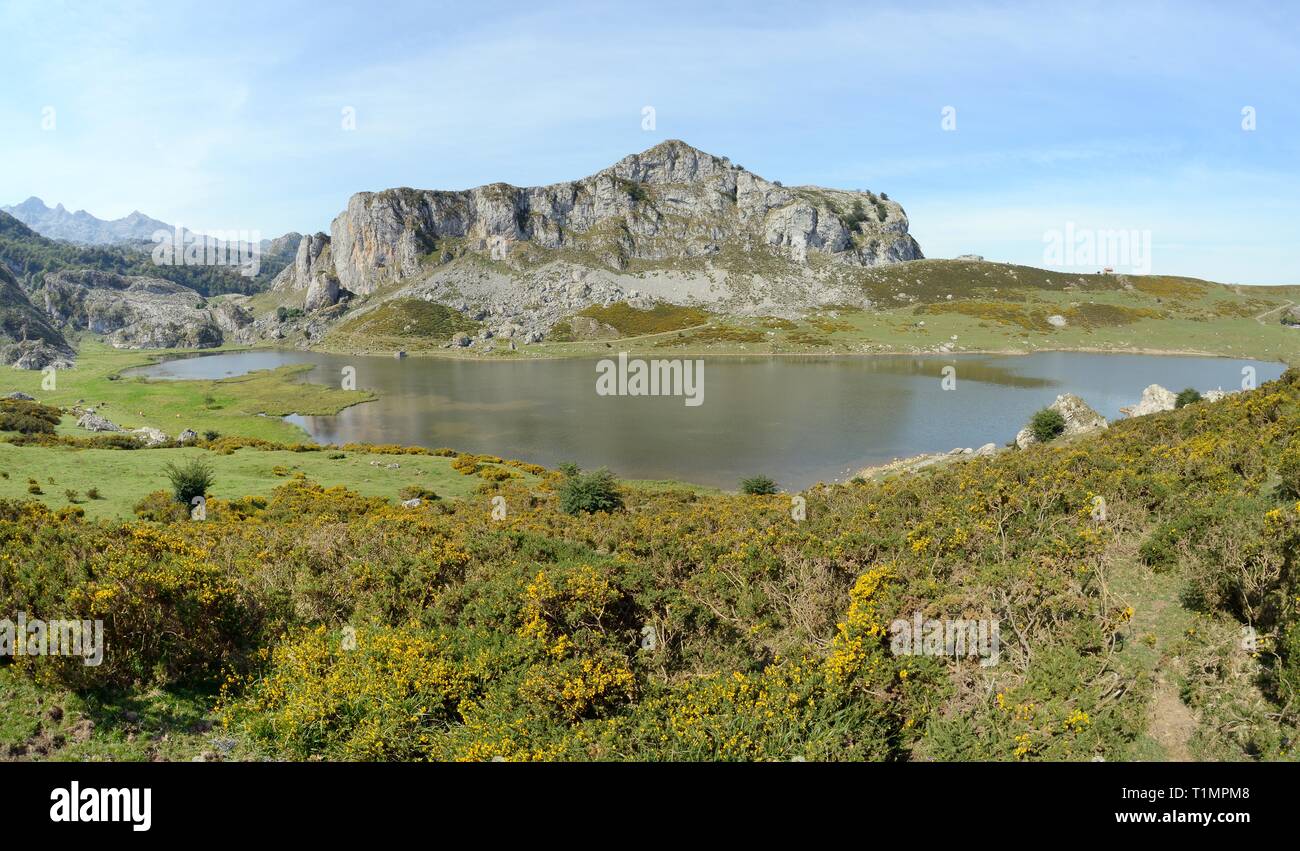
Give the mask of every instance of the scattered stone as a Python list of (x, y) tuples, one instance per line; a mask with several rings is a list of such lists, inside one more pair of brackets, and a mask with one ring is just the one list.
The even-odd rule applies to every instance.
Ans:
[(35, 401), (34, 397), (21, 391), (15, 391), (6, 395), (5, 398), (7, 399), (23, 401)]

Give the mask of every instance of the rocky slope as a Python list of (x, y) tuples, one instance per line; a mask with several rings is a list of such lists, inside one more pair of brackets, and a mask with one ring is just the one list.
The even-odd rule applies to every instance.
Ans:
[(119, 348), (208, 348), (221, 345), (228, 335), (234, 337), (253, 320), (236, 296), (209, 301), (193, 290), (165, 280), (140, 276), (126, 276), (92, 270), (58, 272), (46, 276), (42, 286), (32, 293), (33, 301), (57, 324), (103, 336), (108, 343)]
[(30, 301), (13, 276), (4, 265), (0, 263), (0, 363), (23, 369), (42, 369), (48, 366), (65, 369), (73, 364), (74, 352), (62, 335), (44, 315)]

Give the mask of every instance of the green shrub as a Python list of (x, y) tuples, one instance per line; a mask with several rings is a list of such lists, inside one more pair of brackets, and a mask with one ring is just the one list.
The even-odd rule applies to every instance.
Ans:
[(758, 475), (741, 480), (740, 486), (743, 493), (753, 495), (770, 495), (778, 492), (777, 483), (769, 477), (762, 475)]
[(574, 515), (579, 513), (612, 512), (622, 507), (623, 500), (614, 475), (605, 467), (590, 473), (575, 472), (571, 475), (566, 475), (558, 490), (560, 509), (567, 514)]
[(1049, 408), (1042, 408), (1032, 416), (1030, 423), (1030, 430), (1037, 441), (1045, 443), (1049, 442), (1061, 434), (1065, 428), (1065, 418), (1059, 411)]
[(163, 467), (170, 483), (174, 500), (188, 507), (196, 497), (205, 497), (214, 480), (214, 474), (210, 465), (200, 458), (196, 458), (179, 465), (170, 462)]
[(1186, 388), (1179, 392), (1176, 398), (1175, 408), (1181, 408), (1189, 404), (1193, 404), (1202, 400), (1201, 394), (1195, 388)]

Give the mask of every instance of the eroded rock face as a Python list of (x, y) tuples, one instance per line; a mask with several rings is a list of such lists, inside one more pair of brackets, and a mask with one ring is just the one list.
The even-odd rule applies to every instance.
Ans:
[(285, 268), (272, 282), (272, 290), (305, 290), (303, 309), (308, 313), (327, 308), (338, 302), (340, 295), (339, 280), (335, 272), (332, 258), (330, 237), (320, 232), (302, 237), (293, 263)]
[(71, 368), (76, 355), (61, 333), (19, 285), (4, 263), (0, 263), (0, 362), (18, 369), (37, 370), (53, 367), (58, 369)]
[(339, 286), (362, 295), (384, 282), (417, 276), (425, 265), (446, 260), (452, 250), (480, 252), (501, 260), (524, 242), (545, 248), (581, 251), (607, 267), (622, 269), (630, 259), (661, 260), (711, 257), (730, 244), (746, 250), (768, 250), (801, 264), (813, 253), (859, 267), (921, 258), (923, 254), (908, 232), (907, 216), (896, 202), (872, 194), (809, 187), (785, 188), (681, 142), (670, 140), (589, 177), (548, 186), (522, 188), (499, 183), (458, 192), (404, 189), (356, 194), (332, 224), (330, 247)]
[[(1048, 408), (1060, 413), (1066, 423), (1062, 435), (1068, 437), (1092, 433), (1107, 429), (1110, 425), (1105, 418), (1085, 403), (1081, 398), (1074, 394), (1061, 394)], [(1027, 425), (1016, 434), (1015, 443), (1019, 449), (1025, 449), (1039, 442)]]
[(125, 276), (92, 270), (61, 271), (46, 277), (43, 287), (33, 297), (44, 306), (46, 313), (56, 322), (104, 336), (107, 342), (118, 348), (205, 348), (219, 346), (224, 341), (220, 324), (202, 296), (192, 289), (161, 279), (137, 276)]

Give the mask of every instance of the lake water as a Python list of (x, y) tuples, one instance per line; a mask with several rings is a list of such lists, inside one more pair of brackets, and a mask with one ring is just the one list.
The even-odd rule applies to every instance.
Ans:
[[(320, 443), (372, 442), (439, 447), (518, 458), (550, 466), (571, 460), (586, 468), (606, 466), (625, 478), (678, 479), (733, 489), (742, 477), (763, 473), (789, 489), (849, 478), (861, 467), (919, 453), (1008, 442), (1034, 411), (1071, 391), (1110, 419), (1120, 418), (1119, 407), (1136, 403), (1146, 385), (1157, 383), (1176, 391), (1184, 387), (1234, 389), (1241, 386), (1243, 366), (1254, 367), (1258, 383), (1280, 376), (1282, 364), (1214, 358), (1050, 352), (1021, 356), (985, 355), (761, 358), (719, 357), (705, 359), (702, 404), (688, 407), (681, 396), (610, 396), (596, 393), (596, 360), (480, 361), (427, 358), (369, 357), (272, 350), (184, 358), (133, 371), (137, 374), (176, 379), (213, 379), (290, 364), (315, 364), (302, 380), (339, 385), (344, 367), (355, 367), (356, 386), (380, 394), (377, 401), (354, 406), (335, 416), (290, 417)], [(955, 368), (956, 388), (943, 389), (943, 369)]]

